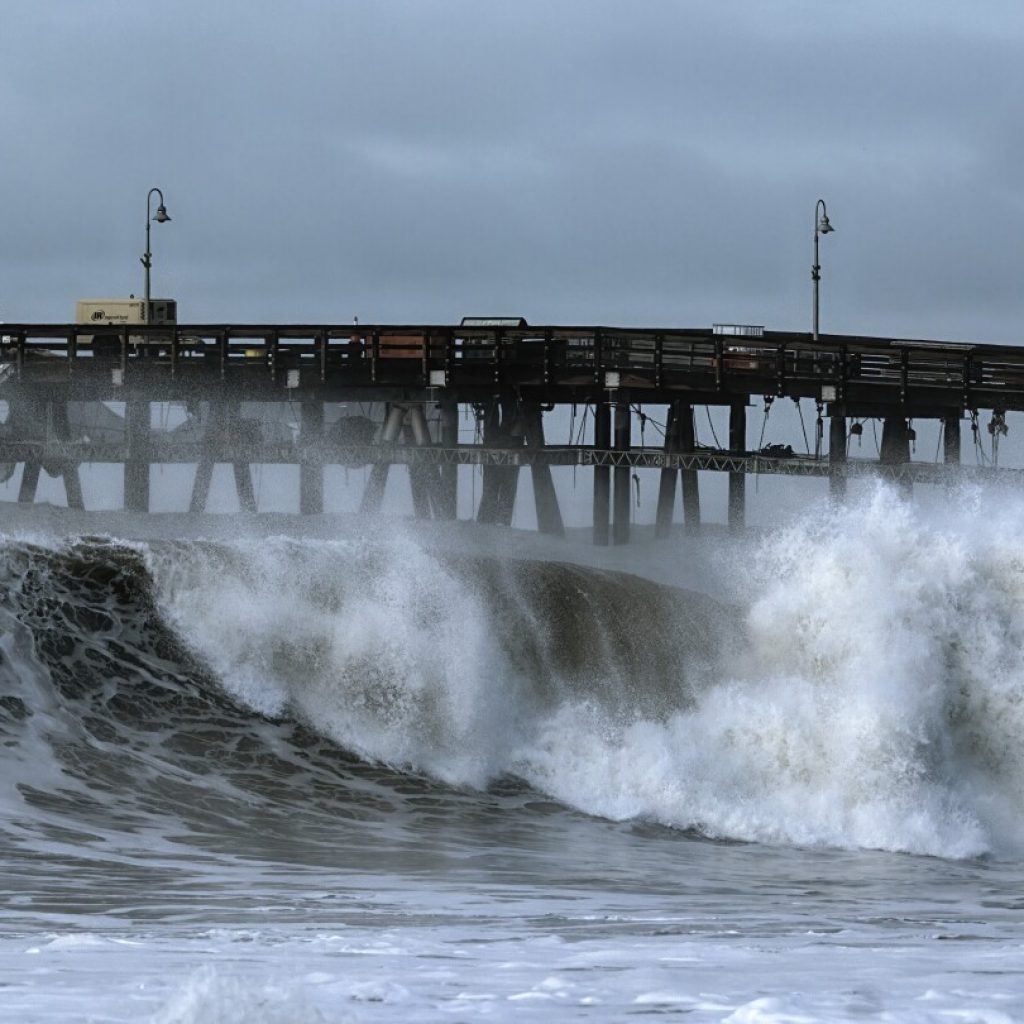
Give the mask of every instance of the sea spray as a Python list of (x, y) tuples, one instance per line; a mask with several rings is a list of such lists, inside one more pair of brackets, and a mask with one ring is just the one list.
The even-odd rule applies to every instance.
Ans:
[(735, 599), (746, 603), (744, 652), (725, 665), (716, 684), (701, 691), (696, 705), (662, 724), (645, 722), (614, 730), (590, 709), (567, 707), (547, 727), (538, 746), (521, 753), (518, 770), (533, 784), (595, 814), (646, 818), (716, 836), (767, 842), (878, 848), (956, 857), (1019, 849), (1024, 754), (1024, 674), (1020, 655), (1024, 617), (1024, 569), (1019, 542), (1005, 520), (991, 523), (924, 518), (890, 489), (879, 487), (857, 506), (825, 509), (723, 556)]

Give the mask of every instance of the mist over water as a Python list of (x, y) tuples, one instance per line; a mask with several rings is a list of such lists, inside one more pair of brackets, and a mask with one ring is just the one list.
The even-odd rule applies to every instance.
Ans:
[[(967, 491), (948, 501), (911, 503), (881, 485), (846, 507), (822, 506), (775, 529), (739, 539), (713, 534), (607, 552), (473, 527), (433, 528), (401, 523), (333, 536), (237, 535), (223, 526), (205, 539), (7, 536), (0, 608), (0, 796), (3, 863), (25, 878), (4, 919), (10, 931), (62, 935), (103, 935), (114, 920), (148, 950), (157, 932), (137, 933), (143, 919), (182, 937), (186, 921), (235, 922), (252, 931), (264, 962), (267, 921), (294, 921), (272, 941), (299, 945), (327, 978), (337, 953), (307, 946), (309, 929), (364, 928), (369, 905), (386, 931), (409, 915), (425, 922), (452, 900), (464, 936), (512, 941), (466, 918), (470, 904), (497, 909), (496, 883), (545, 916), (566, 884), (588, 920), (607, 922), (607, 903), (631, 903), (626, 919), (648, 920), (647, 893), (688, 891), (692, 916), (706, 884), (721, 895), (715, 917), (746, 913), (761, 884), (790, 891), (786, 879), (833, 871), (831, 857), (855, 857), (854, 873), (882, 871), (889, 882), (861, 894), (884, 919), (895, 878), (940, 870), (864, 859), (868, 850), (935, 857), (972, 908), (984, 877), (1001, 915), (1013, 910), (1001, 894), (1024, 854), (1024, 680), (1020, 655), (1024, 613), (1024, 551), (1018, 536), (1019, 496)], [(187, 934), (183, 964), (208, 964), (163, 1006), (166, 1020), (232, 1019), (228, 1006), (273, 1004), (235, 996), (236, 976), (218, 969), (228, 940), (207, 939), (218, 956), (206, 962)], [(309, 985), (283, 989), (280, 1020), (326, 1005)], [(803, 910), (772, 910), (781, 933), (806, 934), (803, 915), (832, 913), (801, 896)], [(846, 1009), (815, 1000), (774, 1005), (775, 1020), (814, 1004), (828, 1019), (845, 1019)], [(757, 1003), (739, 971), (723, 1007)], [(338, 885), (356, 901), (346, 909), (312, 895)], [(607, 923), (595, 928), (593, 970), (611, 946)], [(630, 983), (637, 1001), (662, 991), (640, 973)], [(698, 958), (711, 954), (696, 916), (688, 927)], [(693, 995), (695, 1019), (715, 1019), (714, 1000)], [(387, 973), (383, 1004), (407, 984)], [(847, 868), (821, 889), (838, 899)], [(635, 574), (604, 567), (627, 558)]]

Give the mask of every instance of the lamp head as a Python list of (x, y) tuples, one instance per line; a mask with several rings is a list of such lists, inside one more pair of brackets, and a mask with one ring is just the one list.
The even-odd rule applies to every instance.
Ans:
[(165, 205), (161, 203), (158, 208), (153, 220), (159, 223), (169, 222), (171, 219), (166, 210)]
[(818, 229), (821, 234), (831, 233), (835, 230), (831, 225), (829, 220), (827, 214), (823, 212), (818, 224)]

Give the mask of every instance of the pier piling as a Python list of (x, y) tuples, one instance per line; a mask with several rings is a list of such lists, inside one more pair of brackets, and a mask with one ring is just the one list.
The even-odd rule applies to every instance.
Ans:
[[(613, 542), (617, 545), (627, 544), (630, 538), (631, 502), (631, 468), (628, 463), (615, 466), (614, 473)], [(614, 437), (615, 451), (628, 453), (631, 447), (632, 410), (628, 401), (619, 399), (615, 406), (615, 424)]]
[[(685, 530), (689, 534), (694, 534), (700, 531), (701, 514), (698, 470), (685, 468), (680, 471)], [(696, 437), (693, 407), (689, 402), (682, 402), (679, 407), (680, 435), (681, 451), (688, 454), (694, 454), (696, 447)]]
[[(674, 513), (676, 490), (676, 479), (679, 472), (676, 468), (663, 468), (660, 473), (658, 502), (656, 512), (655, 535), (657, 539), (664, 539), (670, 536)], [(681, 421), (679, 410), (682, 403), (677, 401), (668, 404), (664, 445), (665, 454), (673, 454), (681, 450)]]
[[(41, 415), (45, 415), (45, 410), (40, 409), (39, 400), (22, 395), (15, 395), (8, 403), (7, 431), (17, 436), (29, 437), (38, 430)], [(22, 471), (17, 500), (19, 504), (34, 504), (41, 468), (41, 459), (37, 453), (28, 451), (17, 460), (22, 462)]]
[[(444, 465), (440, 468), (440, 489), (439, 493), (440, 513), (442, 518), (453, 520), (457, 517), (458, 499), (458, 465), (453, 463)], [(446, 399), (439, 403), (440, 415), (441, 448), (453, 449), (457, 447), (459, 438), (458, 421), (458, 402), (452, 399)]]
[(223, 443), (226, 425), (227, 411), (226, 403), (212, 400), (207, 403), (207, 408), (202, 451), (195, 472), (189, 507), (190, 514), (195, 515), (203, 513), (206, 509), (217, 452)]
[(300, 464), (300, 513), (306, 515), (319, 514), (323, 512), (323, 460), (322, 450), (324, 410), (322, 400), (307, 400), (301, 404), (301, 437), (303, 454)]
[(39, 459), (28, 459), (23, 465), (23, 472), (19, 487), (18, 502), (22, 504), (34, 504), (41, 470)]
[[(550, 466), (533, 461), (531, 465), (531, 476), (534, 494), (538, 532), (556, 536), (564, 536), (564, 525), (553, 480)], [(542, 450), (545, 446), (542, 409), (537, 403), (524, 403), (522, 410), (524, 435), (527, 447), (532, 452)]]
[(124, 464), (124, 487), (123, 506), (126, 512), (145, 513), (149, 511), (150, 477), (149, 441), (150, 435), (150, 404), (148, 400), (130, 399), (125, 406), (125, 428), (127, 436), (128, 456)]
[[(879, 461), (883, 464), (895, 466), (909, 463), (911, 459), (910, 438), (907, 422), (903, 415), (889, 415), (884, 418)], [(898, 483), (901, 491), (908, 497), (912, 494), (913, 484), (907, 479), (900, 479)]]
[[(728, 498), (728, 524), (731, 532), (741, 532), (745, 526), (745, 514), (746, 506), (745, 489), (746, 475), (744, 471), (732, 471), (729, 475)], [(732, 453), (746, 453), (746, 399), (731, 403), (729, 413), (729, 448)]]
[[(72, 509), (83, 511), (84, 505), (81, 484), (79, 465), (75, 460), (67, 459), (62, 463), (60, 472), (64, 483), (67, 506)], [(72, 441), (72, 437), (68, 414), (68, 406), (66, 401), (51, 403), (53, 427), (55, 433), (59, 440), (66, 442)]]
[[(609, 522), (610, 518), (610, 466), (606, 465), (594, 465), (593, 476), (593, 543), (598, 546), (608, 546), (610, 538)], [(611, 446), (611, 405), (606, 401), (598, 401), (595, 405), (594, 448), (598, 450), (608, 450)]]
[(845, 467), (847, 460), (847, 434), (846, 417), (830, 411), (829, 424), (829, 462), (831, 471), (829, 476), (830, 496), (835, 501), (843, 501), (846, 495), (847, 483), (845, 472)]
[(961, 460), (961, 441), (960, 432), (961, 416), (958, 410), (945, 413), (942, 421), (943, 427), (943, 444), (944, 464), (949, 465), (959, 465)]

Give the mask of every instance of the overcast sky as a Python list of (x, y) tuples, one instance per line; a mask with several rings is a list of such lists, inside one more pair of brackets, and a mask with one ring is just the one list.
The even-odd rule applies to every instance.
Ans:
[(1024, 4), (1019, 0), (633, 0), (451, 0), (163, 0), (0, 0), (0, 319), (69, 321), (77, 298), (141, 294), (146, 195), (152, 185), (163, 189), (172, 223), (153, 226), (153, 292), (178, 298), (184, 322), (453, 322), (465, 313), (511, 313), (541, 322), (700, 326), (721, 321), (810, 329), (813, 207), (823, 197), (837, 232), (822, 239), (822, 330), (1017, 342), (1024, 322)]

